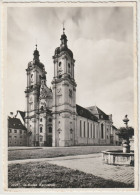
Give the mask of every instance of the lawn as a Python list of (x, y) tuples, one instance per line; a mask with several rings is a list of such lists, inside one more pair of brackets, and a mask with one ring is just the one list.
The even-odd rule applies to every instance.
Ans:
[(50, 164), (46, 162), (32, 162), (34, 163), (17, 164), (9, 165), (8, 168), (8, 187), (11, 188), (132, 188), (135, 186), (132, 184), (126, 184), (121, 182), (117, 182), (110, 180), (106, 180), (102, 178), (76, 170), (74, 170), (60, 166)]
[(120, 146), (80, 146), (76, 147), (72, 147), (56, 148), (55, 147), (36, 149), (37, 148), (17, 149), (19, 150), (13, 148), (13, 149), (8, 151), (8, 160), (12, 160), (29, 159), (34, 159), (45, 158), (58, 157), (62, 156), (79, 155), (84, 155), (89, 154), (98, 153), (105, 150), (117, 150), (123, 148)]

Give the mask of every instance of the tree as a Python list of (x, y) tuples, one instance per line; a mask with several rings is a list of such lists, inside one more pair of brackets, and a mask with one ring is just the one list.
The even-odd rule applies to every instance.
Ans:
[(134, 135), (134, 128), (132, 127), (121, 127), (116, 131), (116, 135), (120, 136), (119, 137), (119, 138), (128, 139)]

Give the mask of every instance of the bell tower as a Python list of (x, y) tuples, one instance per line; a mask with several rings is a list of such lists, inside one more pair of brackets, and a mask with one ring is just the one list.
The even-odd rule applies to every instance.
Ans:
[(44, 66), (40, 61), (39, 56), (39, 51), (37, 50), (37, 46), (36, 44), (36, 49), (34, 50), (33, 57), (33, 61), (30, 61), (26, 70), (27, 74), (27, 86), (25, 91), (26, 97), (27, 112), (26, 113), (26, 119), (25, 123), (28, 131), (27, 134), (28, 137), (27, 138), (28, 146), (38, 146), (39, 142), (39, 136), (38, 127), (39, 121), (38, 123), (39, 117), (39, 100), (41, 81), (42, 75), (46, 74)]
[(63, 33), (61, 36), (61, 42), (60, 47), (57, 47), (54, 54), (53, 58), (54, 64), (54, 75), (52, 83), (53, 97), (52, 115), (53, 117), (53, 146), (70, 146), (75, 144), (75, 140), (76, 120), (76, 86), (77, 86), (75, 82), (74, 73), (75, 60), (74, 60), (72, 51), (68, 48), (67, 43), (67, 37), (65, 34), (65, 30), (63, 27)]

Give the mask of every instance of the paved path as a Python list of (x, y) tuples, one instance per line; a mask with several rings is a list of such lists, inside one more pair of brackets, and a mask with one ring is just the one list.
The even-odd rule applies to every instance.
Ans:
[(105, 179), (111, 179), (115, 181), (118, 181), (126, 183), (134, 183), (134, 167), (126, 166), (116, 166), (112, 165), (104, 164), (102, 160), (102, 155), (101, 153), (99, 154), (94, 154), (92, 157), (88, 155), (84, 158), (71, 159), (63, 160), (58, 160), (50, 161), (49, 163), (57, 165), (62, 166), (73, 169), (75, 169), (88, 173), (92, 174), (96, 176), (101, 177)]
[(104, 164), (102, 160), (102, 154), (100, 153), (96, 154), (82, 155), (73, 156), (57, 157), (53, 158), (33, 159), (17, 160), (7, 162), (10, 164), (18, 163), (37, 162), (42, 161), (46, 161), (49, 163), (54, 164), (59, 166), (63, 166), (69, 168), (82, 171), (86, 173), (89, 173), (99, 177), (101, 177), (105, 179), (109, 179), (126, 183), (134, 183), (134, 167), (126, 166), (117, 166)]

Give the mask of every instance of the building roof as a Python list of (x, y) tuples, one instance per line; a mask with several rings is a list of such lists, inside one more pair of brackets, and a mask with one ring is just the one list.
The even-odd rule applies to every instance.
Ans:
[(24, 126), (20, 120), (21, 119), (8, 117), (8, 128), (16, 129), (27, 130), (25, 126)]
[(112, 124), (112, 129), (113, 127), (116, 131), (118, 129), (113, 125)]
[[(106, 114), (100, 109), (96, 106), (90, 106), (92, 107), (87, 107), (87, 109), (91, 112), (96, 116), (97, 116), (101, 119), (105, 120), (109, 120), (109, 115)], [(102, 118), (101, 116), (102, 114)]]
[(98, 118), (92, 114), (89, 110), (78, 105), (76, 105), (76, 110), (78, 115), (91, 120), (98, 122)]
[(16, 117), (18, 113), (20, 114), (24, 122), (25, 122), (25, 116), (26, 112), (18, 110), (17, 111)]

